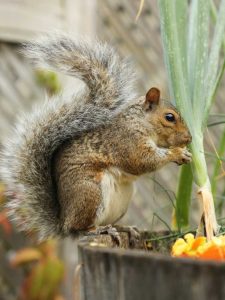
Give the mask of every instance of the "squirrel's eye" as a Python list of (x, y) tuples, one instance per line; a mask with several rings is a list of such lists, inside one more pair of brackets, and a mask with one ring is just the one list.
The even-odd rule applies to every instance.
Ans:
[(175, 122), (175, 116), (171, 113), (169, 113), (165, 115), (165, 119), (169, 122)]

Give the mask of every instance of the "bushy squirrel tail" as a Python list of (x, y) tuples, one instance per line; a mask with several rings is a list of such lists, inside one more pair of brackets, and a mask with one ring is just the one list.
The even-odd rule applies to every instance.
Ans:
[(25, 54), (38, 65), (82, 79), (88, 87), (89, 91), (82, 95), (78, 94), (68, 101), (62, 95), (48, 100), (28, 116), (24, 116), (16, 125), (14, 133), (9, 141), (4, 146), (1, 155), (0, 177), (6, 185), (9, 198), (9, 210), (23, 230), (37, 230), (40, 239), (51, 236), (66, 235), (60, 222), (60, 208), (56, 198), (56, 190), (53, 183), (51, 163), (54, 153), (66, 140), (79, 138), (83, 133), (93, 130), (108, 122), (121, 111), (136, 97), (134, 87), (134, 74), (129, 65), (124, 61), (120, 60), (114, 50), (108, 46), (95, 41), (91, 43), (83, 41), (79, 42), (61, 34), (44, 36), (35, 42), (28, 43), (25, 47)]
[(113, 48), (108, 46), (107, 44), (95, 41), (85, 41), (81, 39), (78, 41), (71, 38), (66, 35), (55, 33), (56, 34), (40, 37), (38, 41), (28, 43), (25, 47), (26, 56), (31, 59), (36, 65), (72, 76), (80, 79), (84, 81), (88, 87), (90, 96), (89, 101), (94, 104), (98, 104), (107, 108), (116, 108), (126, 101), (126, 97), (130, 97), (134, 91), (133, 82), (134, 84), (134, 73), (125, 60), (122, 61), (115, 52)]

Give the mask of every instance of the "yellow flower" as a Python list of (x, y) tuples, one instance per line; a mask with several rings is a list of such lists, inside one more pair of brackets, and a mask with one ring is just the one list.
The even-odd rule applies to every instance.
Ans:
[(207, 242), (206, 238), (201, 236), (201, 237), (194, 238), (194, 234), (189, 233), (184, 236), (184, 238), (179, 238), (174, 244), (172, 248), (171, 255), (177, 257), (193, 257), (201, 259), (225, 260), (225, 236), (214, 237), (211, 241)]

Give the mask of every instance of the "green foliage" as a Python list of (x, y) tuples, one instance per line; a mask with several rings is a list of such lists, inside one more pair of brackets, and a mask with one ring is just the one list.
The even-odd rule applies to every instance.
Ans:
[(24, 280), (22, 287), (21, 294), (21, 298), (25, 300), (51, 300), (56, 298), (59, 294), (59, 285), (62, 281), (64, 277), (64, 267), (62, 262), (57, 258), (56, 253), (56, 244), (54, 240), (49, 240), (45, 242), (34, 248), (24, 248), (17, 253), (11, 262), (13, 266), (23, 266), (29, 264), (33, 262), (32, 266), (30, 270)]
[(174, 228), (183, 229), (188, 227), (189, 223), (189, 209), (191, 200), (192, 190), (193, 177), (190, 165), (186, 165), (181, 168), (180, 175), (180, 179), (178, 185), (176, 197), (177, 197), (176, 203), (175, 214), (174, 222), (173, 226)]
[(219, 159), (217, 158), (214, 165), (214, 169), (212, 178), (211, 183), (212, 181), (212, 192), (216, 197), (217, 188), (217, 184), (219, 173), (220, 173), (222, 157), (224, 155), (225, 151), (225, 129), (222, 134), (219, 146), (217, 153)]
[(36, 73), (36, 78), (38, 83), (45, 88), (46, 88), (49, 94), (52, 95), (59, 93), (61, 89), (61, 85), (58, 78), (57, 74), (53, 72), (44, 70), (37, 70)]
[[(221, 0), (218, 14), (214, 10), (214, 16), (215, 26), (210, 48), (209, 41), (210, 11), (211, 6), (209, 0), (192, 0), (188, 8), (188, 1), (170, 0), (158, 0), (160, 12), (161, 31), (164, 50), (165, 61), (169, 79), (170, 93), (188, 126), (193, 138), (191, 146), (192, 156), (193, 154), (192, 170), (195, 182), (200, 188), (204, 187), (210, 192), (210, 186), (203, 144), (203, 136), (209, 113), (215, 94), (217, 88), (224, 72), (224, 63), (220, 67), (220, 58), (221, 48), (224, 42), (225, 26), (225, 0)], [(181, 220), (187, 219), (190, 200), (189, 196), (192, 184), (192, 180), (185, 181), (183, 174), (189, 172), (182, 169), (181, 174), (176, 207), (178, 208), (176, 215)], [(186, 188), (187, 193), (180, 190)], [(211, 206), (213, 210), (213, 202)]]
[[(24, 271), (24, 278), (19, 290), (20, 295), (19, 299), (24, 300), (49, 300), (58, 299), (63, 300), (63, 299), (59, 292), (60, 286), (64, 279), (64, 266), (62, 261), (57, 257), (57, 244), (55, 240), (49, 240), (38, 245), (28, 246), (24, 246), (15, 252), (10, 242), (15, 235), (12, 224), (8, 218), (7, 208), (5, 208), (6, 198), (4, 195), (4, 187), (0, 182), (0, 227), (2, 235), (1, 243), (2, 255), (8, 255), (4, 250), (12, 252), (12, 249), (15, 254), (10, 261), (10, 263), (7, 267), (6, 273), (9, 269), (22, 268)], [(29, 244), (34, 243), (30, 239)], [(14, 290), (18, 290), (17, 286)], [(6, 246), (3, 246), (5, 242)], [(0, 288), (2, 283), (0, 282)]]

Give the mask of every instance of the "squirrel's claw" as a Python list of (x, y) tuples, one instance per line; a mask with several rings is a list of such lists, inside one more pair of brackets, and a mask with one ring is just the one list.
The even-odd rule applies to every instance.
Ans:
[(141, 236), (140, 231), (136, 228), (138, 227), (132, 226), (124, 226), (117, 225), (113, 226), (117, 229), (117, 232), (124, 232), (128, 233), (129, 239), (129, 243), (131, 248), (135, 248), (135, 245), (138, 245), (136, 244), (141, 242), (140, 241)]
[(192, 160), (192, 154), (187, 150), (189, 149), (184, 148), (183, 155), (182, 154), (183, 158), (183, 160), (182, 158), (183, 163), (190, 163)]
[(108, 225), (104, 226), (100, 226), (89, 231), (87, 233), (88, 236), (93, 235), (109, 234), (114, 242), (119, 246), (121, 246), (121, 239), (119, 233), (120, 233), (124, 232), (128, 234), (129, 240), (129, 244), (130, 248), (135, 248), (135, 245), (139, 244), (141, 236), (139, 230), (134, 226), (129, 226), (111, 225)]
[(179, 148), (174, 148), (171, 150), (172, 158), (175, 163), (179, 165), (190, 163), (192, 160), (192, 155), (188, 150), (187, 148), (183, 148), (177, 147)]
[(111, 225), (107, 225), (105, 226), (99, 226), (93, 230), (88, 231), (87, 235), (90, 236), (90, 235), (94, 235), (109, 234), (114, 242), (119, 246), (121, 245), (121, 241), (119, 233), (116, 228)]

